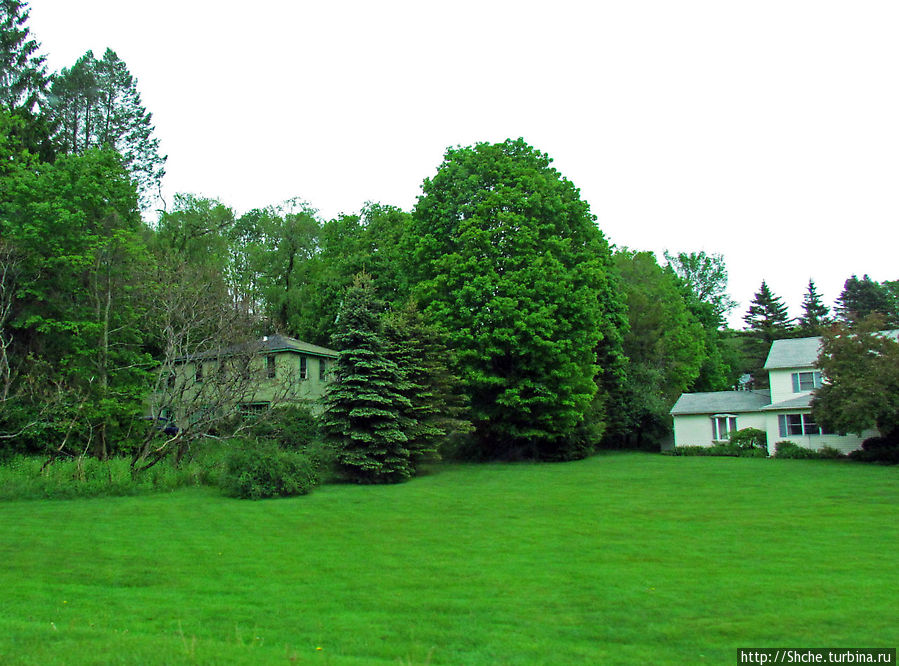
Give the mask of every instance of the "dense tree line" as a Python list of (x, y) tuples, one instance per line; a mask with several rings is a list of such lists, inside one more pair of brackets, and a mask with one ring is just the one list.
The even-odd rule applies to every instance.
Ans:
[[(723, 256), (702, 252), (666, 254), (661, 264), (652, 253), (611, 247), (576, 186), (554, 168), (550, 157), (519, 139), (449, 149), (411, 211), (376, 203), (327, 221), (300, 198), (237, 214), (223, 202), (183, 193), (150, 224), (145, 218), (165, 169), (149, 112), (143, 107), (134, 77), (111, 49), (98, 59), (89, 51), (69, 68), (50, 74), (27, 27), (27, 4), (18, 0), (0, 0), (0, 429), (6, 447), (64, 455), (131, 455), (139, 467), (174, 450), (135, 436), (135, 424), (148, 409), (155, 418), (184, 396), (167, 381), (178, 359), (197, 358), (274, 331), (340, 350), (323, 424), (345, 474), (361, 482), (405, 480), (453, 434), (453, 451), (475, 458), (566, 460), (585, 456), (600, 446), (657, 446), (670, 432), (669, 407), (681, 392), (731, 389), (742, 373), (758, 371), (772, 339), (821, 333), (834, 319), (810, 280), (798, 323), (764, 281), (746, 315), (747, 335), (726, 331), (725, 318), (732, 308)], [(851, 326), (873, 313), (899, 326), (898, 283), (851, 277), (832, 311), (839, 321)], [(248, 389), (232, 382), (206, 394), (206, 408)], [(181, 429), (179, 446), (213, 426), (199, 417)]]

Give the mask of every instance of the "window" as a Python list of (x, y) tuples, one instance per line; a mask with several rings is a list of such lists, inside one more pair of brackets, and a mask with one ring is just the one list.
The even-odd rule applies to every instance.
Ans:
[(831, 434), (831, 431), (818, 425), (815, 421), (811, 413), (781, 414), (778, 416), (779, 424), (779, 435), (783, 437), (786, 436)]
[(240, 415), (246, 418), (256, 416), (264, 412), (269, 409), (270, 403), (266, 402), (256, 402), (252, 403), (241, 403), (238, 407)]
[(736, 416), (730, 415), (717, 415), (712, 417), (713, 433), (713, 440), (720, 441), (729, 439), (730, 435), (738, 429), (736, 424), (737, 420)]
[(307, 360), (306, 356), (301, 355), (299, 363), (299, 380), (306, 380), (308, 376)]
[(196, 365), (195, 380), (198, 383), (202, 383), (203, 379), (203, 363), (199, 361)]
[(269, 378), (276, 378), (276, 357), (273, 355), (267, 355), (266, 358), (266, 376)]
[(327, 361), (323, 358), (319, 358), (319, 381), (326, 381), (327, 371)]
[(817, 371), (798, 372), (792, 374), (792, 378), (793, 392), (795, 393), (811, 391), (821, 387), (822, 383), (822, 378), (821, 371)]

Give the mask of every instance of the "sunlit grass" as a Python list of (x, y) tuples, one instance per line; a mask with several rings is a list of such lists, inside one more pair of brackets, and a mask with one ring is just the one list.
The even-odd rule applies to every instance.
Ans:
[(9, 502), (0, 504), (0, 663), (59, 664), (231, 663), (414, 664), (734, 663), (739, 647), (894, 646), (899, 643), (896, 552), (899, 540), (899, 469), (825, 461), (686, 458), (622, 454), (563, 464), (442, 466), (410, 483), (388, 487), (324, 486), (301, 498), (255, 502), (226, 499), (212, 489), (184, 489), (171, 494), (86, 500)]

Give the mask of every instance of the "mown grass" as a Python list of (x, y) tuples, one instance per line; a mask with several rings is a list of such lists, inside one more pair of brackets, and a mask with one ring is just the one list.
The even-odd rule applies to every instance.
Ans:
[(567, 464), (442, 466), (410, 483), (389, 487), (325, 486), (301, 498), (252, 502), (226, 499), (212, 489), (196, 488), (151, 496), (0, 503), (0, 663), (33, 664), (313, 663), (330, 664), (415, 664), (734, 663), (739, 647), (895, 646), (899, 643), (896, 550), (899, 540), (899, 472), (896, 468), (827, 462), (618, 454)]

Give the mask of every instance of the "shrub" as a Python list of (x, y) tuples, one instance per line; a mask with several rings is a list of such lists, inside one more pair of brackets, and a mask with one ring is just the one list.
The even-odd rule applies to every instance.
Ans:
[(680, 456), (707, 456), (730, 457), (742, 457), (763, 458), (767, 457), (767, 450), (759, 448), (742, 448), (731, 443), (726, 443), (710, 446), (687, 446), (675, 447), (669, 450), (662, 452), (667, 455)]
[(785, 440), (775, 443), (775, 457), (783, 459), (815, 459), (820, 457), (818, 453), (814, 450), (799, 446), (789, 440)]
[(864, 462), (877, 462), (889, 464), (899, 464), (899, 441), (893, 439), (881, 437), (872, 437), (863, 441), (861, 450), (852, 451), (849, 455), (851, 459)]
[(744, 428), (735, 432), (730, 435), (730, 444), (738, 447), (742, 449), (764, 449), (767, 457), (767, 435), (765, 431), (755, 428)]
[(841, 459), (847, 457), (844, 453), (837, 449), (829, 446), (825, 446), (818, 450), (818, 457), (824, 459)]
[(316, 418), (307, 406), (295, 404), (287, 404), (275, 407), (261, 415), (246, 431), (249, 437), (261, 440), (268, 440), (276, 443), (285, 450), (303, 450), (316, 440), (318, 429), (318, 423)]
[(308, 494), (318, 483), (318, 476), (316, 466), (306, 454), (282, 449), (274, 442), (266, 441), (255, 441), (233, 450), (227, 457), (220, 483), (223, 491), (230, 496), (247, 499), (255, 499)]

